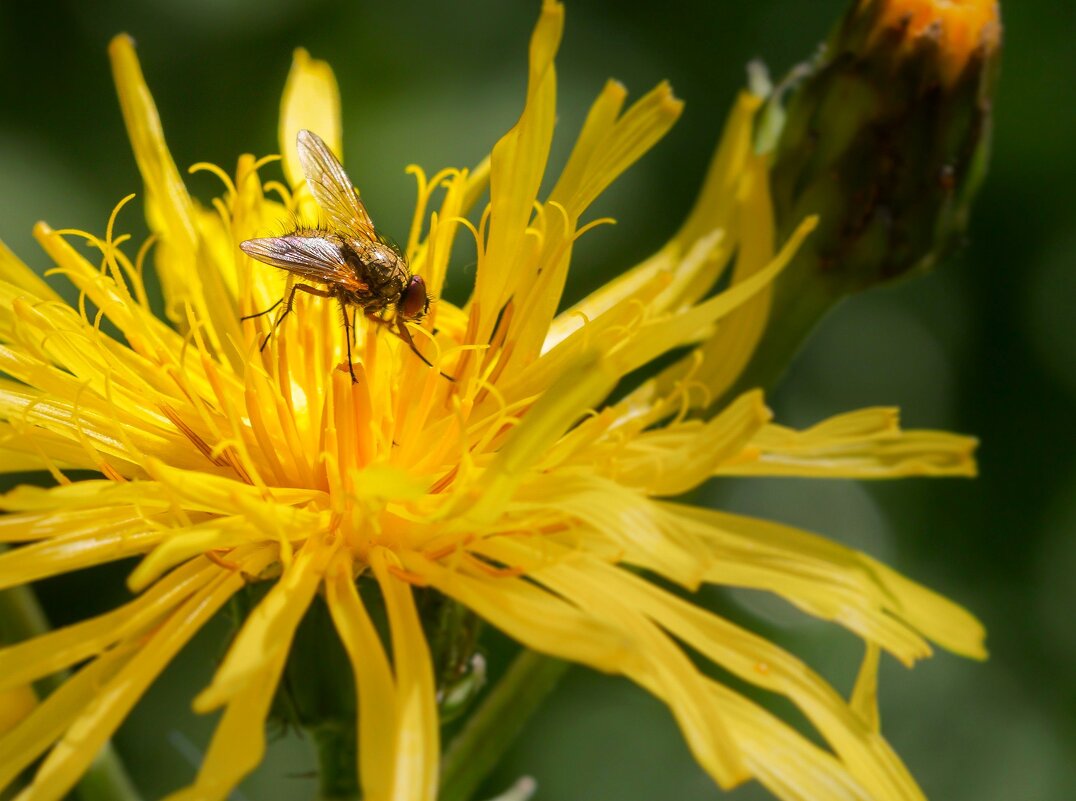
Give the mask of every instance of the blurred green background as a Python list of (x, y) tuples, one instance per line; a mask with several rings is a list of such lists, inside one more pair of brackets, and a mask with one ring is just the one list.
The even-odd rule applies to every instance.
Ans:
[[(900, 405), (906, 425), (974, 433), (982, 437), (980, 479), (869, 484), (794, 481), (713, 482), (700, 494), (707, 502), (811, 528), (868, 551), (974, 610), (988, 625), (991, 660), (981, 665), (942, 654), (909, 672), (889, 661), (883, 666), (882, 711), (885, 732), (933, 800), (1030, 801), (1076, 799), (1076, 332), (1076, 231), (1070, 187), (1076, 184), (1075, 3), (1026, 0), (1003, 6), (1006, 49), (997, 106), (995, 153), (964, 251), (932, 276), (848, 302), (825, 321), (772, 400), (781, 421), (799, 426), (865, 404)], [(116, 200), (141, 188), (112, 89), (105, 49), (113, 33), (133, 34), (178, 165), (210, 160), (230, 170), (240, 152), (275, 153), (278, 99), (294, 47), (302, 45), (335, 67), (344, 100), (346, 162), (382, 229), (405, 236), (415, 184), (402, 170), (411, 161), (431, 170), (475, 164), (514, 121), (523, 103), (526, 45), (539, 0), (371, 3), (285, 0), (121, 0), (34, 2), (4, 0), (0, 10), (0, 237), (33, 266), (49, 266), (29, 234), (34, 221), (101, 232)], [(593, 209), (621, 221), (582, 239), (569, 292), (572, 300), (648, 254), (673, 231), (689, 206), (748, 59), (762, 56), (778, 74), (813, 51), (843, 6), (842, 0), (776, 0), (627, 4), (577, 0), (568, 3), (566, 33), (558, 61), (560, 114), (554, 167), (562, 161), (591, 101), (608, 77), (618, 77), (637, 96), (667, 77), (688, 106), (675, 130)], [(718, 799), (721, 795), (693, 763), (662, 706), (625, 682), (575, 670), (536, 719), (489, 787), (491, 794), (525, 772), (539, 779), (538, 800)], [(189, 702), (223, 652), (224, 623), (205, 632), (154, 688), (118, 736), (118, 747), (149, 798), (189, 780), (213, 721), (189, 713)], [(755, 595), (736, 594), (737, 614), (806, 658), (847, 692), (861, 652), (853, 639)], [(275, 739), (268, 764), (233, 796), (251, 801), (312, 797), (308, 745), (289, 734)], [(110, 606), (122, 597), (123, 569), (93, 571), (41, 586), (48, 612), (58, 624)], [(204, 201), (219, 191), (215, 179), (201, 173), (188, 183)], [(463, 298), (472, 276), (459, 264), (447, 292)], [(119, 227), (139, 235), (141, 213), (127, 210)], [(769, 797), (750, 785), (728, 795), (737, 801)]]

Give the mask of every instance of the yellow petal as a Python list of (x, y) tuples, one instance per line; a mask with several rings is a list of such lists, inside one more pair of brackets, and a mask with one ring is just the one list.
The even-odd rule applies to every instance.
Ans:
[(138, 565), (128, 578), (127, 585), (132, 592), (140, 592), (155, 582), (168, 570), (204, 552), (234, 548), (239, 545), (262, 539), (261, 532), (253, 530), (244, 517), (228, 521), (231, 525), (204, 524), (185, 529), (173, 529)]
[(487, 156), (471, 169), (468, 176), (463, 198), (461, 202), (461, 210), (463, 214), (468, 213), (475, 205), (480, 197), (487, 189), (490, 181), (491, 163), (491, 157)]
[[(142, 448), (166, 456), (174, 455), (177, 462), (191, 461), (192, 450), (189, 446), (177, 447), (180, 441), (179, 436), (169, 439), (122, 412), (112, 412), (107, 401), (95, 400), (92, 393), (56, 395), (0, 378), (0, 417), (6, 417), (11, 424), (6, 428), (15, 434), (11, 446), (32, 451), (34, 443), (26, 439), (27, 430), (37, 428), (42, 434), (39, 451), (42, 463), (51, 456), (59, 460), (84, 464), (91, 469), (99, 469), (101, 462), (106, 460), (125, 467), (130, 473), (138, 473), (130, 465), (138, 461)], [(122, 425), (134, 421), (130, 427)]]
[(550, 351), (573, 334), (585, 333), (587, 326), (593, 325), (609, 315), (634, 308), (636, 317), (641, 309), (651, 316), (659, 316), (667, 310), (667, 297), (680, 276), (693, 276), (708, 265), (724, 264), (730, 253), (725, 232), (715, 229), (692, 243), (682, 252), (678, 246), (664, 248), (638, 267), (617, 277), (578, 303), (558, 315), (552, 322), (543, 347), (544, 352)]
[(243, 777), (255, 769), (262, 760), (265, 750), (266, 718), (287, 658), (287, 649), (274, 654), (249, 675), (245, 684), (229, 701), (225, 712), (216, 729), (194, 784), (166, 797), (166, 801), (219, 801), (227, 797)]
[(215, 517), (203, 523), (182, 528), (174, 528), (139, 564), (128, 578), (128, 587), (138, 593), (165, 572), (178, 564), (207, 551), (233, 548), (246, 543), (273, 540), (288, 548), (292, 543), (306, 539), (312, 531), (323, 530), (329, 523), (332, 513), (325, 511), (320, 513), (302, 510), (278, 503), (248, 503), (236, 502), (236, 506), (245, 507), (246, 514)]
[(868, 568), (875, 572), (887, 590), (899, 599), (899, 614), (926, 637), (953, 652), (974, 659), (986, 659), (987, 653), (984, 643), (985, 630), (981, 622), (967, 610), (943, 596), (907, 578), (878, 561), (867, 558)]
[(234, 345), (241, 340), (235, 296), (230, 293), (223, 275), (202, 247), (193, 204), (166, 144), (160, 117), (139, 65), (132, 38), (120, 34), (111, 41), (109, 49), (113, 73), (128, 134), (145, 186), (147, 223), (158, 238), (153, 255), (165, 298), (165, 313), (183, 331), (189, 326), (188, 305), (202, 326), (202, 335), (214, 353), (229, 359), (233, 368), (240, 372), (245, 361)]
[(33, 229), (35, 239), (66, 277), (96, 305), (124, 334), (138, 352), (149, 356), (158, 363), (162, 361), (158, 356), (158, 350), (178, 350), (182, 345), (182, 338), (165, 323), (158, 319), (148, 310), (133, 301), (129, 294), (109, 275), (103, 273), (65, 239), (63, 235), (40, 221)]
[(323, 537), (311, 532), (311, 537), (292, 563), (262, 600), (247, 617), (211, 683), (195, 700), (194, 706), (197, 712), (208, 712), (228, 702), (242, 692), (248, 681), (260, 674), (282, 654), (286, 655), (297, 626), (313, 598), (335, 546), (326, 544)]
[[(922, 794), (904, 766), (885, 741), (867, 727), (827, 683), (800, 661), (768, 641), (658, 588), (636, 575), (593, 559), (578, 557), (532, 575), (544, 583), (555, 574), (557, 590), (571, 597), (578, 586), (602, 587), (602, 593), (645, 615), (664, 630), (741, 679), (781, 694), (796, 704), (849, 768), (858, 781), (879, 799), (923, 799)], [(497, 549), (522, 548), (519, 543), (502, 540), (496, 543)]]
[[(195, 387), (199, 386), (200, 371), (195, 363), (195, 352), (185, 348), (183, 337), (164, 322), (156, 318), (149, 309), (138, 303), (109, 275), (102, 273), (91, 264), (60, 235), (42, 222), (34, 227), (34, 237), (71, 282), (91, 300), (122, 333), (139, 358), (132, 357), (114, 344), (111, 348), (113, 356), (137, 367), (128, 374), (140, 384), (159, 388), (166, 382), (173, 387), (170, 377), (159, 370), (161, 366), (174, 364), (180, 367)], [(45, 318), (45, 322), (56, 328), (63, 318)], [(183, 275), (192, 288), (197, 282), (196, 276)], [(185, 274), (192, 272), (188, 263), (180, 271)], [(88, 324), (79, 330), (93, 330)]]
[(668, 504), (668, 508), (699, 536), (709, 538), (718, 557), (707, 563), (706, 580), (719, 584), (751, 587), (775, 592), (814, 616), (838, 622), (868, 640), (875, 641), (907, 665), (931, 653), (924, 636), (957, 653), (978, 658), (985, 658), (983, 626), (963, 608), (911, 581), (872, 558), (814, 534), (762, 520), (688, 506)]
[[(96, 534), (103, 526), (133, 524), (146, 519), (145, 513), (128, 506), (110, 507), (106, 502), (89, 508), (67, 508), (57, 512), (29, 512), (17, 513), (10, 510), (18, 507), (18, 492), (29, 487), (23, 487), (0, 497), (0, 508), (9, 514), (0, 515), (0, 542), (27, 542), (80, 533), (84, 535)], [(62, 499), (62, 494), (46, 496), (53, 500)], [(32, 487), (44, 494), (49, 492), (43, 488)]]
[[(706, 697), (705, 679), (675, 642), (635, 609), (634, 599), (624, 593), (625, 585), (617, 586), (601, 575), (578, 569), (566, 559), (527, 568), (528, 576), (579, 607), (587, 615), (621, 631), (637, 647), (640, 659), (623, 661), (618, 671), (664, 701), (674, 715), (696, 759), (722, 788), (731, 788), (748, 778), (740, 753), (721, 718), (711, 714), (699, 700)], [(506, 564), (516, 564), (525, 559), (540, 558), (541, 546), (533, 547), (505, 537), (484, 540), (476, 547), (484, 554)]]
[(729, 728), (752, 775), (782, 801), (873, 801), (844, 765), (831, 754), (818, 747), (800, 733), (739, 693), (714, 682), (708, 682), (708, 690), (720, 714), (729, 721)]
[(16, 726), (0, 737), (0, 790), (4, 789), (26, 768), (51, 746), (80, 715), (136, 651), (135, 646), (127, 645), (109, 651), (83, 667), (37, 705), (36, 709)]
[(744, 459), (722, 466), (718, 472), (727, 475), (776, 475), (814, 477), (842, 477), (862, 479), (877, 479), (913, 476), (975, 476), (976, 468), (973, 453), (977, 445), (976, 438), (935, 431), (901, 430), (896, 409), (874, 408), (839, 415), (800, 432), (777, 425), (766, 426), (751, 444), (753, 449)]
[[(696, 589), (703, 579), (713, 558), (708, 543), (695, 538), (665, 512), (662, 507), (639, 493), (603, 477), (585, 472), (570, 474), (551, 472), (537, 477), (523, 486), (513, 498), (511, 510), (524, 514), (538, 514), (549, 508), (550, 499), (555, 499), (558, 512), (566, 518), (595, 532), (585, 543), (588, 550), (599, 547), (596, 541), (600, 536), (627, 563), (650, 570), (685, 587)], [(582, 532), (572, 532), (571, 536), (585, 536)]]
[[(47, 340), (40, 349), (20, 343), (14, 347), (0, 346), (0, 369), (9, 376), (28, 384), (43, 388), (67, 390), (56, 393), (65, 399), (76, 395), (74, 390), (80, 383), (102, 389), (104, 374), (102, 355), (92, 346), (101, 342), (99, 335), (95, 338), (82, 322), (49, 314), (43, 306), (28, 304), (24, 298), (17, 298), (11, 304), (15, 325), (20, 328), (23, 342), (30, 338)], [(70, 373), (53, 370), (51, 365), (62, 365)], [(89, 401), (95, 400), (91, 393)]]
[(674, 98), (669, 84), (663, 83), (637, 102), (619, 119), (610, 119), (610, 112), (619, 112), (623, 89), (611, 82), (595, 104), (562, 176), (545, 205), (541, 255), (532, 270), (522, 271), (514, 292), (517, 297), (527, 297), (527, 303), (521, 305), (511, 330), (514, 370), (524, 370), (542, 351), (550, 326), (561, 300), (569, 265), (579, 217), (592, 202), (629, 167), (666, 134), (680, 114), (682, 103)]
[(880, 658), (880, 649), (876, 643), (868, 642), (863, 662), (857, 677), (850, 702), (851, 707), (872, 730), (876, 732), (880, 731), (880, 717), (878, 707), (878, 673)]
[[(106, 462), (119, 472), (128, 476), (137, 475), (137, 443), (166, 453), (172, 444), (146, 431), (136, 417), (122, 412), (110, 414), (109, 403), (98, 398), (75, 378), (61, 371), (39, 365), (28, 365), (26, 370), (12, 370), (26, 376), (34, 383), (48, 385), (62, 384), (71, 390), (67, 395), (0, 379), (0, 417), (7, 417), (10, 422), (0, 423), (0, 436), (5, 435), (5, 445), (9, 448), (39, 456), (33, 469), (47, 468), (49, 460), (103, 472), (102, 464)], [(0, 345), (0, 371), (11, 363), (10, 354)], [(4, 471), (14, 471), (13, 467), (4, 464)], [(123, 437), (129, 430), (132, 436)], [(124, 424), (133, 424), (131, 430)]]
[(668, 350), (696, 340), (707, 331), (709, 327), (742, 306), (759, 292), (766, 289), (786, 266), (795, 254), (803, 240), (816, 226), (817, 218), (808, 218), (799, 226), (772, 261), (764, 268), (712, 298), (681, 312), (656, 318), (639, 327), (627, 341), (616, 347), (607, 359), (621, 375), (649, 363)]
[(0, 555), (0, 588), (15, 586), (51, 576), (122, 559), (147, 552), (163, 538), (164, 531), (141, 520), (134, 523), (124, 523), (102, 528), (86, 534), (65, 535), (14, 549)]
[(111, 41), (109, 48), (114, 77), (124, 118), (141, 174), (146, 184), (147, 204), (151, 227), (169, 238), (175, 246), (190, 252), (197, 248), (192, 203), (164, 140), (163, 128), (154, 102), (144, 79), (135, 51), (134, 42), (129, 36), (120, 34)]
[(441, 592), (466, 606), (493, 625), (531, 649), (553, 656), (582, 663), (604, 672), (615, 673), (626, 660), (633, 657), (628, 638), (590, 617), (579, 612), (577, 608), (521, 579), (511, 578), (467, 575), (463, 570), (447, 568), (416, 553), (405, 552), (400, 555), (406, 569), (420, 577)]
[[(30, 442), (27, 435), (14, 432), (8, 427), (0, 423), (0, 440), (4, 440), (8, 448), (0, 448), (0, 474), (13, 474), (49, 470), (51, 461), (51, 467), (61, 471), (76, 469), (96, 470), (98, 466), (87, 459), (84, 450), (75, 444), (65, 442), (47, 432), (43, 432), (46, 443)], [(127, 477), (131, 474), (121, 468), (118, 472)], [(41, 454), (42, 450), (46, 452), (45, 458)]]
[(299, 48), (294, 51), (293, 60), (282, 97), (279, 124), (279, 145), (283, 160), (285, 174), (290, 186), (297, 187), (305, 181), (296, 147), (297, 133), (304, 128), (319, 135), (342, 161), (342, 127), (339, 89), (332, 69), (327, 62), (313, 59), (305, 49)]
[[(693, 210), (675, 237), (658, 252), (633, 269), (617, 277), (557, 317), (552, 327), (546, 350), (580, 325), (577, 315), (581, 313), (591, 320), (636, 296), (636, 292), (662, 274), (670, 276), (669, 286), (658, 302), (648, 302), (648, 306), (658, 312), (681, 307), (696, 301), (710, 290), (737, 244), (738, 225), (737, 186), (742, 174), (742, 166), (751, 151), (754, 117), (761, 104), (760, 98), (742, 92), (730, 117)], [(716, 231), (722, 234), (722, 258), (683, 263), (684, 257), (694, 249), (699, 241), (711, 236)]]
[(30, 786), (16, 797), (16, 801), (58, 801), (78, 780), (102, 746), (111, 736), (149, 685), (170, 662), (184, 645), (244, 583), (240, 574), (223, 571), (220, 577), (186, 601), (150, 636), (109, 681), (96, 687), (97, 692), (84, 706), (38, 769)]
[(482, 480), (463, 501), (470, 508), (456, 509), (457, 514), (465, 512), (468, 525), (493, 519), (501, 510), (525, 473), (566, 430), (590, 409), (597, 406), (615, 386), (617, 378), (595, 354), (589, 354), (571, 368), (563, 372), (556, 382), (528, 412), (486, 469)]
[(115, 643), (135, 636), (151, 627), (219, 573), (219, 568), (200, 558), (179, 568), (138, 598), (110, 612), (82, 622), (54, 630), (29, 640), (0, 649), (0, 690), (31, 682), (104, 652)]
[(483, 314), (475, 341), (487, 342), (498, 313), (511, 294), (519, 271), (514, 269), (524, 245), (527, 227), (542, 179), (548, 157), (555, 119), (556, 82), (553, 62), (563, 31), (564, 6), (554, 0), (543, 0), (541, 15), (531, 39), (527, 96), (524, 110), (518, 122), (492, 149), (490, 177), (490, 217), (488, 239), (478, 264), (473, 298)]
[[(695, 378), (707, 388), (712, 398), (721, 398), (737, 379), (752, 355), (768, 322), (772, 286), (755, 295), (725, 319), (715, 334), (701, 346), (702, 364)], [(769, 170), (768, 157), (749, 152), (744, 162), (739, 190), (740, 210), (739, 218), (740, 242), (731, 281), (734, 286), (760, 270), (772, 261), (775, 245), (775, 225), (773, 208), (769, 190)]]
[(396, 684), (396, 731), (397, 745), (393, 765), (394, 778), (392, 800), (397, 801), (434, 801), (437, 794), (440, 753), (438, 716), (431, 658), (410, 588), (405, 582), (390, 573), (388, 567), (396, 559), (387, 549), (375, 548), (371, 554), (371, 564), (384, 598), (390, 628)]
[(578, 194), (582, 198), (581, 189), (584, 179), (598, 148), (609, 141), (627, 97), (627, 89), (617, 81), (609, 79), (589, 109), (587, 118), (574, 146), (570, 157), (549, 197), (567, 208), (583, 210), (589, 203), (572, 202)]
[(0, 736), (6, 733), (28, 717), (37, 706), (38, 700), (32, 686), (25, 684), (0, 691)]
[[(751, 220), (743, 220), (740, 208), (743, 197), (738, 190), (744, 174), (744, 165), (753, 156), (754, 125), (755, 117), (762, 104), (762, 99), (746, 91), (740, 93), (729, 116), (692, 210), (673, 240), (685, 249), (693, 242), (715, 229), (738, 233), (741, 223), (752, 224)], [(709, 283), (693, 276), (691, 281), (684, 283), (684, 294), (676, 300), (679, 304), (695, 302), (709, 290)]]
[[(147, 470), (159, 482), (173, 492), (172, 499), (180, 501), (185, 509), (206, 511), (223, 515), (244, 511), (249, 503), (266, 505), (282, 514), (288, 514), (296, 511), (287, 508), (325, 499), (325, 493), (317, 489), (303, 487), (259, 488), (233, 478), (216, 475), (204, 471), (178, 469), (173, 465), (157, 459), (147, 458), (145, 462)], [(303, 521), (308, 523), (313, 521), (309, 518)]]
[(633, 105), (623, 116), (618, 115), (626, 92), (622, 86), (610, 80), (592, 107), (576, 145), (557, 184), (549, 195), (549, 201), (559, 203), (565, 207), (570, 218), (577, 217), (624, 172), (637, 161), (669, 131), (682, 111), (683, 103), (675, 98), (668, 83), (663, 82)]
[(160, 273), (170, 318), (175, 322), (183, 321), (182, 304), (187, 301), (197, 302), (201, 294), (198, 275), (188, 267), (194, 263), (198, 245), (191, 200), (165, 142), (162, 125), (154, 101), (146, 84), (135, 51), (134, 42), (128, 35), (118, 35), (110, 42), (109, 51), (114, 77), (125, 122), (146, 191), (146, 211), (150, 228), (162, 238), (158, 248), (165, 248), (168, 252), (157, 257), (158, 267), (165, 267)]
[[(466, 214), (467, 189), (471, 176), (467, 171), (457, 171), (444, 181), (445, 193), (441, 206), (436, 216), (436, 224), (432, 223), (425, 244), (424, 253), (412, 260), (412, 267), (425, 278), (430, 296), (440, 299), (442, 292), (454, 243), (460, 224), (459, 219)], [(433, 312), (440, 321), (444, 307), (443, 303), (434, 308)]]
[[(92, 526), (80, 527), (92, 522), (92, 516), (99, 513), (104, 519), (113, 521), (143, 519), (151, 512), (159, 512), (169, 508), (170, 498), (155, 482), (116, 482), (109, 480), (86, 479), (81, 481), (49, 487), (21, 485), (0, 496), (0, 511), (29, 513), (12, 517), (10, 525), (27, 533), (23, 539), (37, 539), (78, 530), (92, 533)], [(0, 530), (7, 524), (0, 522)], [(19, 540), (16, 535), (9, 540)], [(41, 514), (39, 519), (32, 514)]]
[(326, 599), (330, 613), (354, 671), (358, 704), (358, 765), (363, 798), (379, 801), (392, 798), (397, 759), (396, 752), (399, 741), (397, 715), (396, 689), (386, 653), (374, 626), (358, 594), (352, 574), (350, 559), (341, 559), (331, 568), (326, 583)]
[(40, 300), (55, 301), (61, 301), (59, 295), (50, 288), (47, 283), (28, 267), (0, 240), (0, 280)]
[(636, 437), (615, 457), (615, 468), (618, 482), (653, 495), (680, 495), (697, 486), (728, 460), (740, 453), (750, 438), (771, 416), (760, 391), (747, 392), (729, 405), (718, 415), (706, 423), (690, 422), (647, 431)]
[(511, 372), (497, 384), (507, 401), (532, 397), (543, 392), (567, 370), (596, 349), (609, 350), (609, 344), (624, 339), (625, 333), (637, 327), (647, 305), (668, 283), (666, 278), (659, 275), (647, 285), (636, 287), (632, 301), (615, 304), (606, 309), (598, 310), (595, 317), (590, 317), (581, 311), (564, 325), (556, 325), (564, 316), (557, 318), (543, 345), (544, 350), (541, 357), (524, 369)]

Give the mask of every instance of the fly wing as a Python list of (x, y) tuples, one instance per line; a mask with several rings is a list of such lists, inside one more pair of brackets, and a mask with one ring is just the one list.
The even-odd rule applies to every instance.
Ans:
[(297, 148), (300, 162), (308, 185), (317, 202), (334, 226), (374, 241), (377, 236), (373, 223), (362, 201), (338, 159), (318, 135), (304, 128), (297, 134)]
[(337, 239), (318, 235), (291, 234), (286, 236), (251, 239), (240, 243), (240, 248), (247, 254), (261, 262), (284, 269), (297, 276), (319, 283), (341, 286), (351, 292), (364, 292), (368, 286), (360, 281), (354, 270), (348, 263)]

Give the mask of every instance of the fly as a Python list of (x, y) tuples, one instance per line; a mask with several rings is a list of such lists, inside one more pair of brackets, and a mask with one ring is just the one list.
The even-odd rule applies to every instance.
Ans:
[[(426, 365), (434, 366), (417, 348), (406, 323), (421, 320), (428, 311), (430, 302), (423, 277), (411, 273), (406, 257), (395, 244), (377, 231), (360, 197), (336, 156), (318, 135), (308, 130), (300, 130), (297, 137), (299, 161), (309, 188), (327, 221), (325, 227), (299, 228), (284, 236), (250, 239), (240, 243), (241, 250), (258, 261), (284, 269), (297, 278), (319, 284), (295, 283), (288, 294), (264, 311), (242, 317), (243, 321), (265, 315), (284, 303), (284, 309), (261, 344), (262, 351), (279, 325), (292, 311), (296, 292), (301, 291), (319, 297), (336, 299), (340, 307), (345, 327), (349, 371), (353, 382), (358, 382), (351, 362), (352, 320), (348, 307), (358, 307), (371, 322), (395, 326), (395, 331)], [(385, 319), (391, 309), (393, 317)]]

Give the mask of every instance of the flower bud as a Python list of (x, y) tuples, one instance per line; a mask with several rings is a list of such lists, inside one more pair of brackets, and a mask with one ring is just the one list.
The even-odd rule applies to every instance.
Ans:
[(973, 196), (984, 175), (989, 149), (993, 90), (1002, 35), (996, 0), (855, 0), (813, 62), (799, 66), (772, 91), (762, 66), (752, 65), (752, 90), (770, 98), (756, 128), (755, 148), (771, 158), (771, 185), (778, 242), (785, 242), (801, 221), (816, 214), (820, 223), (775, 284), (769, 322), (755, 352), (726, 399), (754, 387), (772, 388), (820, 319), (843, 297), (932, 266), (961, 242)]
[(839, 297), (930, 266), (957, 244), (966, 225), (970, 201), (983, 176), (990, 139), (992, 94), (1001, 34), (997, 3), (993, 0), (857, 0), (844, 16), (818, 58), (788, 99), (786, 120), (775, 149), (772, 182), (779, 234), (786, 236), (803, 217), (818, 213), (821, 223), (792, 269), (810, 274), (789, 276), (789, 283), (822, 281), (830, 295)]

